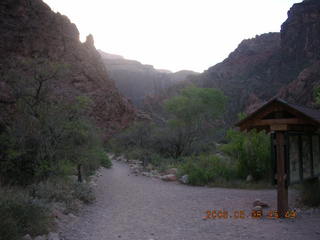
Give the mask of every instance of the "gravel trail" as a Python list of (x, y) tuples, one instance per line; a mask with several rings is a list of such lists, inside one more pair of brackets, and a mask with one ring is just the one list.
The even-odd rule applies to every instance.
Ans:
[[(130, 173), (128, 166), (124, 163), (114, 162), (112, 169), (104, 169), (95, 187), (97, 199), (95, 203), (84, 208), (81, 212), (79, 217), (65, 226), (61, 234), (65, 240), (175, 240), (250, 239), (256, 239), (307, 240), (320, 239), (320, 212), (298, 214), (297, 218), (293, 219), (254, 219), (250, 217), (243, 219), (202, 219), (207, 210), (227, 210), (232, 217), (235, 211), (243, 210), (246, 215), (250, 215), (253, 201), (258, 197), (271, 205), (270, 210), (274, 210), (276, 206), (276, 190), (242, 190), (218, 188), (192, 187), (173, 182), (164, 182), (158, 179), (141, 176), (136, 176)], [(292, 200), (294, 193), (290, 193)]]

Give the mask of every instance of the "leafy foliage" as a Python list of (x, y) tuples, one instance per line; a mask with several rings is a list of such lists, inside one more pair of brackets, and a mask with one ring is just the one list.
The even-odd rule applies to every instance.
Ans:
[(146, 156), (141, 158), (150, 158), (148, 153), (158, 154), (167, 159), (172, 158), (177, 159), (183, 156), (195, 154), (199, 154), (213, 148), (212, 134), (220, 123), (219, 119), (223, 113), (226, 101), (226, 97), (219, 91), (215, 89), (207, 89), (197, 88), (193, 86), (189, 86), (181, 91), (181, 94), (166, 101), (164, 105), (169, 117), (160, 123), (138, 122), (128, 129), (114, 138), (110, 144), (113, 150), (118, 153), (123, 152), (138, 153)]
[(1, 190), (0, 195), (0, 240), (6, 240), (8, 239), (17, 240), (26, 234), (30, 234), (34, 236), (39, 235), (46, 234), (48, 231), (48, 229), (52, 223), (52, 219), (48, 216), (48, 209), (44, 205), (37, 201), (33, 199), (26, 193), (22, 191), (14, 189), (10, 190)]
[(181, 166), (182, 172), (181, 174), (187, 174), (189, 183), (193, 185), (205, 185), (211, 182), (214, 182), (221, 179), (228, 180), (232, 179), (236, 177), (236, 171), (234, 167), (229, 163), (214, 155), (201, 155), (198, 157), (189, 157), (187, 161)]
[(224, 111), (226, 102), (226, 97), (218, 90), (214, 89), (198, 88), (191, 86), (182, 90), (180, 95), (166, 101), (165, 104), (165, 109), (171, 114), (171, 118), (168, 121), (166, 126), (161, 129), (161, 133), (158, 134), (163, 141), (165, 151), (172, 157), (177, 158), (183, 155), (188, 155), (198, 153), (203, 149), (199, 149), (200, 151), (194, 148), (197, 142), (202, 142), (202, 145), (209, 138), (220, 123), (219, 119), (222, 115)]
[(267, 134), (263, 132), (257, 132), (254, 130), (247, 133), (234, 130), (230, 129), (227, 134), (227, 138), (229, 142), (221, 147), (221, 150), (231, 157), (237, 163), (238, 175), (243, 178), (244, 178), (250, 174), (257, 180), (267, 176), (270, 172), (270, 140)]
[(53, 176), (59, 176), (73, 173), (75, 166), (82, 166), (85, 175), (89, 175), (94, 169), (98, 168), (103, 158), (101, 154), (103, 151), (101, 139), (88, 117), (91, 106), (91, 100), (84, 96), (72, 99), (67, 97), (70, 90), (66, 89), (61, 93), (57, 94), (57, 87), (61, 70), (65, 72), (65, 67), (43, 60), (24, 61), (18, 69), (13, 68), (4, 76), (10, 93), (13, 104), (10, 108), (6, 105), (0, 104), (3, 115), (11, 117), (1, 119), (0, 126), (0, 174), (1, 182), (5, 184), (20, 184), (25, 185), (37, 181), (41, 181)]
[(170, 99), (165, 102), (165, 107), (167, 111), (173, 115), (175, 119), (179, 121), (180, 124), (184, 124), (188, 125), (193, 124), (199, 124), (202, 122), (212, 123), (220, 117), (223, 113), (225, 109), (226, 98), (220, 90), (209, 88), (200, 88), (189, 86), (181, 91), (181, 94)]
[(87, 204), (93, 203), (95, 199), (95, 196), (93, 191), (89, 184), (85, 183), (80, 183), (76, 181), (72, 181), (71, 179), (67, 178), (52, 178), (42, 182), (32, 185), (28, 188), (31, 196), (35, 199), (41, 199), (47, 202), (56, 202), (63, 203), (66, 207), (66, 211), (70, 212), (74, 212), (78, 210), (75, 206), (77, 206), (76, 200), (79, 200)]

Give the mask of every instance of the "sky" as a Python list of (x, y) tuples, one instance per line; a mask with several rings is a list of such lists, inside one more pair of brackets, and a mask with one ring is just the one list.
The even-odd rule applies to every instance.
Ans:
[(178, 0), (55, 0), (43, 0), (50, 6), (52, 10), (68, 16), (71, 21), (76, 24), (80, 34), (80, 38), (83, 42), (88, 34), (93, 34), (96, 48), (112, 54), (117, 54), (129, 59), (137, 60), (143, 63), (152, 65), (158, 69), (166, 69), (174, 72), (185, 69), (201, 72), (222, 61), (236, 48), (241, 41), (268, 32), (279, 32), (281, 25), (287, 18), (287, 12), (294, 3), (303, 2), (301, 0)]

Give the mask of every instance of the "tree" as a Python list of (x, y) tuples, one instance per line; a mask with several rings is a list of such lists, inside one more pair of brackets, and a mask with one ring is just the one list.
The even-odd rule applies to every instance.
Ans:
[[(85, 166), (90, 170), (99, 166), (99, 158), (101, 158), (102, 146), (92, 124), (87, 116), (91, 107), (90, 100), (86, 97), (66, 97), (64, 92), (57, 92), (61, 75), (65, 70), (65, 66), (51, 62), (45, 59), (18, 61), (3, 77), (12, 103), (9, 108), (2, 101), (1, 108), (4, 118), (1, 119), (2, 131), (0, 135), (0, 176), (3, 183), (27, 184), (36, 181), (40, 181), (52, 176), (71, 174), (75, 166)], [(67, 89), (70, 93), (73, 89)]]
[(196, 141), (204, 137), (217, 127), (221, 122), (219, 121), (225, 109), (226, 99), (222, 92), (216, 89), (208, 88), (198, 88), (193, 86), (189, 86), (181, 91), (181, 94), (170, 99), (165, 102), (165, 108), (171, 115), (167, 125), (162, 131), (162, 136), (165, 140), (163, 149), (166, 149), (171, 156), (176, 158), (188, 152)]

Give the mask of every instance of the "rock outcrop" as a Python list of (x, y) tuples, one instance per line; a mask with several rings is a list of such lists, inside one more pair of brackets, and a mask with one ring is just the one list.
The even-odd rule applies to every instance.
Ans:
[[(51, 11), (50, 7), (40, 0), (2, 0), (0, 3), (0, 53), (2, 57), (0, 60), (0, 69), (3, 74), (8, 67), (8, 59), (27, 58), (45, 58), (68, 66), (68, 73), (63, 76), (59, 80), (61, 84), (59, 89), (69, 88), (73, 88), (81, 95), (89, 96), (93, 101), (94, 105), (92, 115), (97, 123), (103, 130), (105, 136), (109, 136), (119, 129), (128, 125), (135, 118), (135, 111), (131, 104), (124, 98), (120, 95), (113, 82), (108, 76), (104, 65), (99, 54), (95, 48), (93, 38), (90, 34), (84, 44), (79, 41), (79, 33), (77, 27), (65, 16)], [(0, 85), (2, 92), (5, 87), (0, 78)]]

